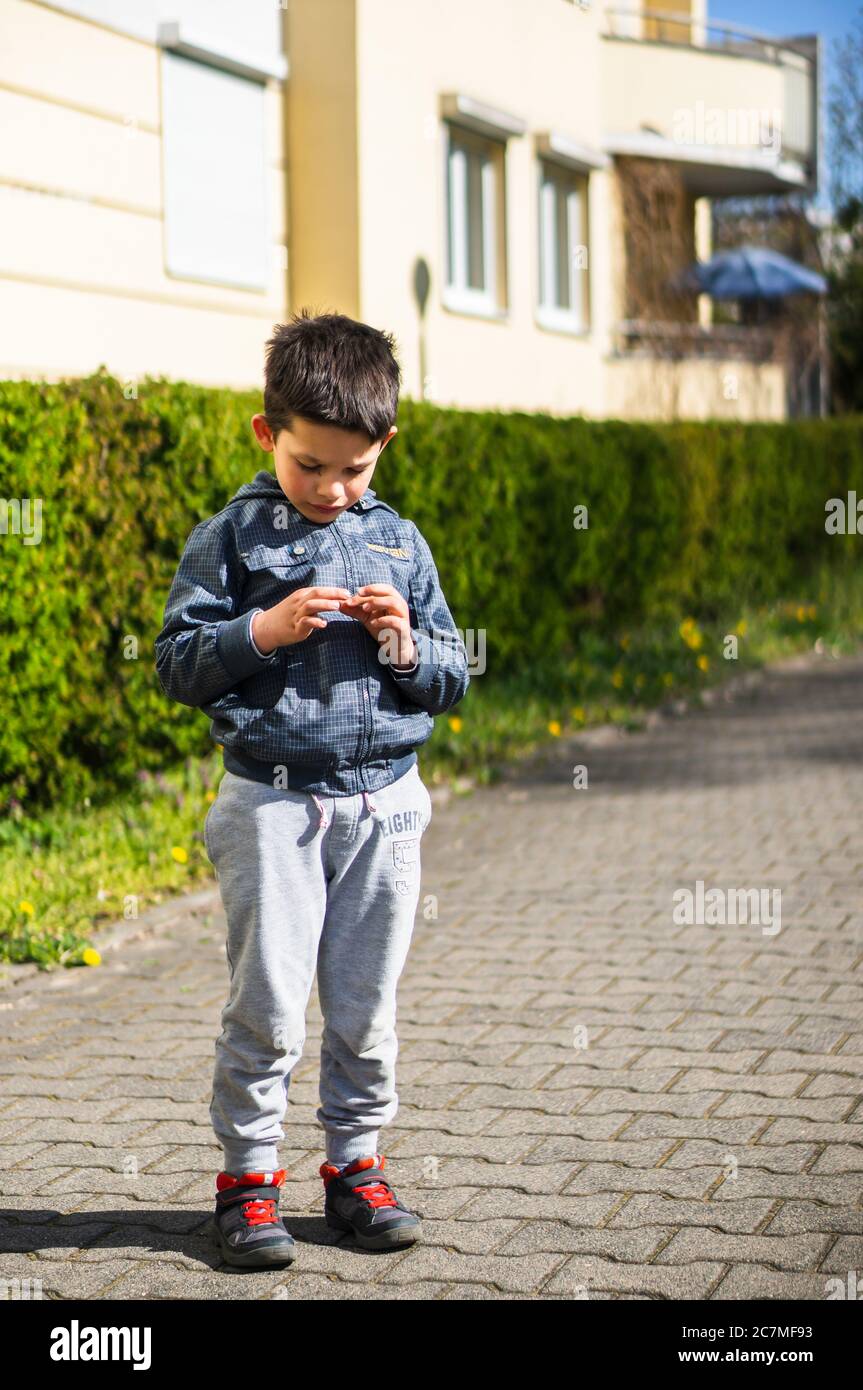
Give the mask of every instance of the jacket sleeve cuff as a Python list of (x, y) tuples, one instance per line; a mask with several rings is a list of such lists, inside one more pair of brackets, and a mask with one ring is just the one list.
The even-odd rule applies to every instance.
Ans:
[(412, 627), (411, 632), (417, 651), (417, 659), (412, 667), (401, 671), (391, 664), (390, 671), (394, 679), (407, 688), (408, 692), (412, 690), (418, 693), (428, 693), (438, 670), (440, 659), (428, 634)]
[(216, 646), (218, 654), (227, 671), (238, 681), (257, 673), (273, 662), (278, 654), (278, 648), (266, 656), (259, 651), (251, 635), (251, 627), (254, 614), (264, 610), (257, 608), (252, 611), (221, 623), (217, 637)]

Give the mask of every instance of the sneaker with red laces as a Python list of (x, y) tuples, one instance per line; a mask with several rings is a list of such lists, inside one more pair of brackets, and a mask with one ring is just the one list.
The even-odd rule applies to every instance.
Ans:
[(296, 1257), (295, 1244), (278, 1215), (280, 1191), (286, 1176), (286, 1169), (267, 1172), (246, 1172), (240, 1177), (224, 1172), (218, 1174), (216, 1180), (216, 1205), (212, 1226), (226, 1262), (231, 1265), (246, 1268), (263, 1268), (292, 1263)]
[(421, 1218), (401, 1202), (384, 1176), (385, 1156), (379, 1154), (358, 1159), (341, 1171), (337, 1166), (325, 1162), (319, 1170), (325, 1185), (325, 1220), (331, 1228), (352, 1233), (360, 1245), (369, 1249), (393, 1248), (414, 1243), (421, 1233)]

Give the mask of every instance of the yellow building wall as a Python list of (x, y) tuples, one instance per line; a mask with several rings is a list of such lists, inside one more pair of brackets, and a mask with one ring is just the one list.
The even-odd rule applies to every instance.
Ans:
[[(361, 318), (360, 215), (360, 155), (358, 132), (359, 67), (355, 0), (289, 0), (285, 30), (291, 73), (285, 89), (285, 134), (289, 173), (289, 279), (291, 308), (308, 307), (321, 311), (335, 310), (355, 318)], [(387, 198), (387, 190), (381, 190), (381, 217)], [(399, 113), (391, 111), (391, 122), (396, 125)], [(372, 82), (374, 68), (365, 75)], [(371, 172), (362, 168), (363, 179)]]
[(87, 374), (103, 364), (124, 381), (151, 374), (235, 387), (260, 385), (264, 342), (287, 308), (283, 103), (279, 83), (268, 82), (265, 97), (273, 244), (269, 285), (265, 292), (244, 290), (168, 275), (164, 263), (159, 49), (153, 45), (25, 0), (0, 0), (0, 127), (10, 134), (0, 145), (0, 377), (21, 378)]

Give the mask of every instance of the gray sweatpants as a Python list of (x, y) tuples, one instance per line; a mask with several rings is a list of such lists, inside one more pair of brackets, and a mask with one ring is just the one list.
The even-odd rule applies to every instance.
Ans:
[(420, 841), (432, 815), (431, 800), (416, 764), (383, 790), (347, 796), (316, 796), (306, 791), (277, 789), (226, 771), (203, 826), (206, 849), (217, 875), (226, 916), (230, 996), (221, 1016), (222, 1032), (217, 1040), (210, 1117), (229, 1172), (277, 1170), (290, 1075), (304, 1048), (306, 1010), (316, 970), (323, 1020), (318, 1121), (324, 1129), (327, 1161), (341, 1166), (378, 1150), (378, 1130), (396, 1115), (396, 986), (407, 957), (420, 890)]

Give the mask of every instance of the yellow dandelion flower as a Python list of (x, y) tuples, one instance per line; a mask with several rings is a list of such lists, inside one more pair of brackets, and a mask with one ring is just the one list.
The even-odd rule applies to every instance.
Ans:
[(817, 613), (817, 606), (813, 604), (808, 606), (807, 610), (808, 616), (810, 620), (815, 620)]
[(210, 803), (211, 803), (215, 800), (217, 795), (216, 791), (212, 789), (208, 789), (205, 794), (205, 800)]
[(703, 654), (697, 658), (697, 666), (705, 673), (709, 668), (709, 658)]
[(19, 911), (25, 912), (29, 915), (35, 915), (35, 906), (28, 900), (22, 900), (19, 904)]
[(681, 623), (679, 627), (679, 633), (682, 639), (686, 640), (687, 634), (695, 628), (695, 620), (691, 618), (685, 618)]
[(748, 628), (746, 620), (742, 620), (736, 625), (735, 631), (737, 635), (742, 637), (746, 635)]
[(802, 622), (806, 620), (807, 614), (806, 608), (802, 606), (798, 606), (796, 611), (796, 615), (798, 622)]
[(611, 678), (613, 686), (617, 689), (621, 688), (624, 682), (624, 673), (618, 668), (613, 673)]
[(86, 948), (82, 954), (82, 960), (85, 965), (92, 966), (97, 966), (101, 964), (102, 958), (99, 952), (93, 948)]
[(453, 716), (449, 718), (448, 722), (450, 729), (457, 734), (462, 728), (463, 722), (460, 716)]
[(555, 736), (559, 736), (561, 732), (561, 725), (557, 720), (553, 720), (548, 723), (548, 731)]
[(703, 636), (701, 632), (695, 629), (688, 633), (686, 640), (688, 646), (694, 650), (700, 648), (703, 642)]
[(173, 846), (171, 852), (172, 856), (175, 861), (181, 864), (184, 864), (188, 862), (188, 852), (184, 847), (178, 846)]

